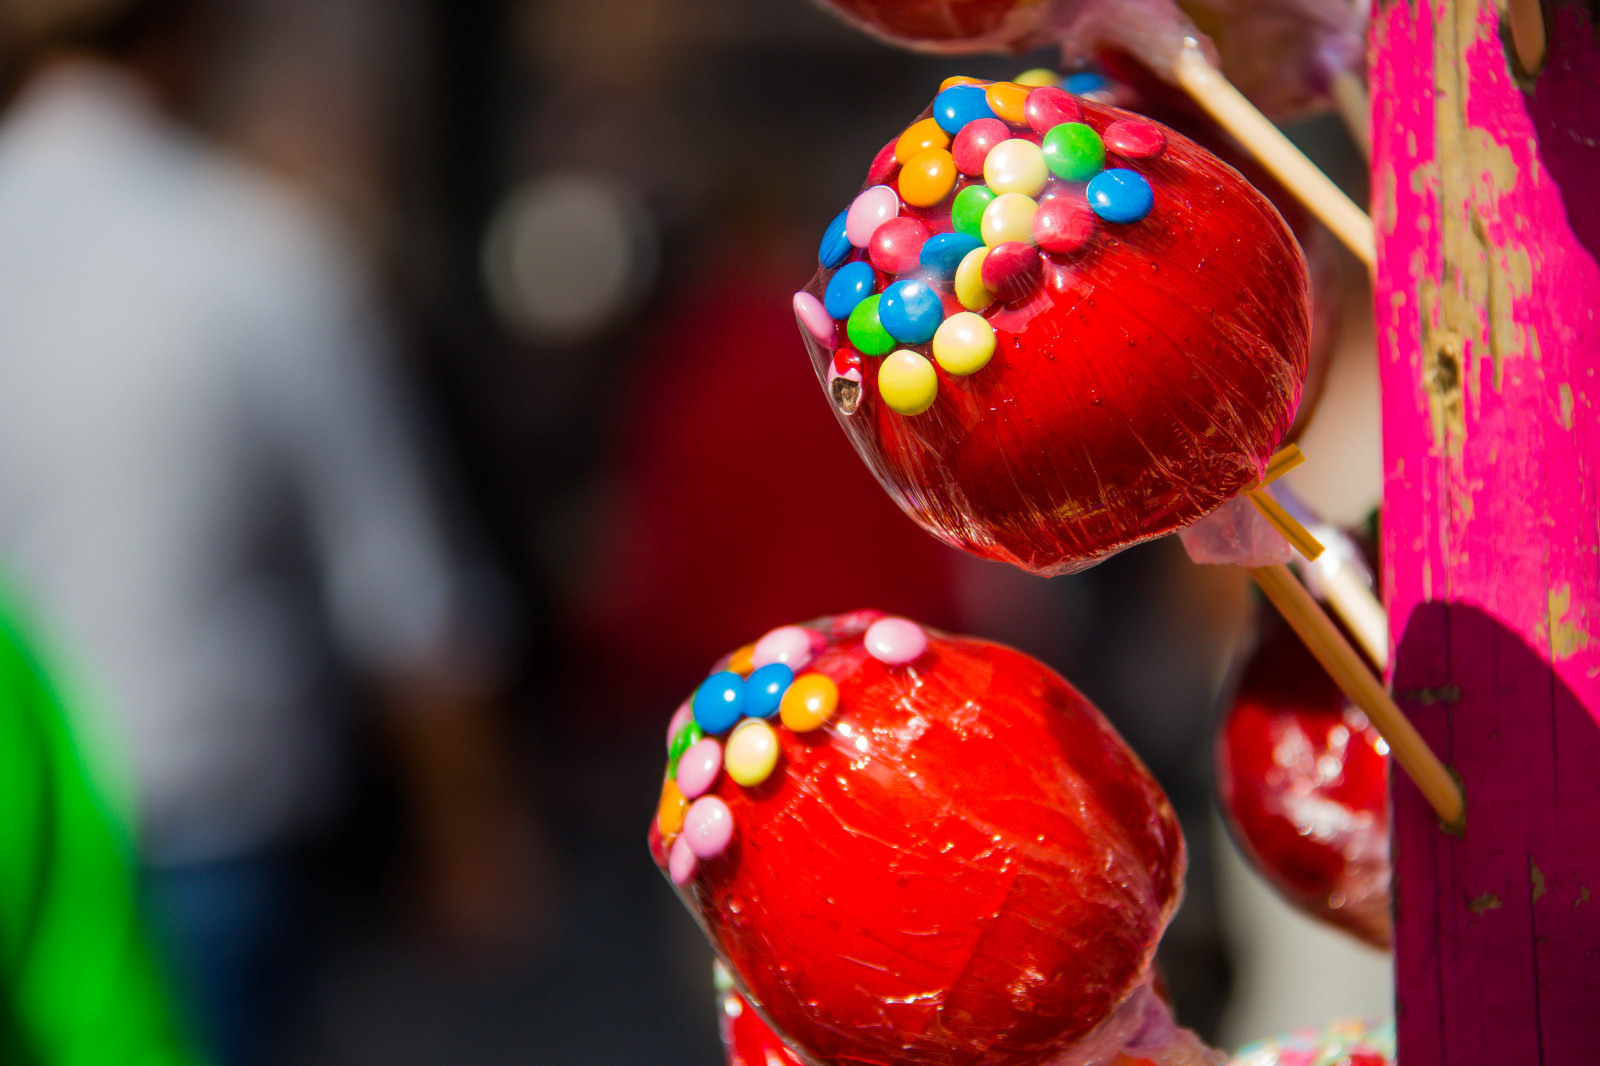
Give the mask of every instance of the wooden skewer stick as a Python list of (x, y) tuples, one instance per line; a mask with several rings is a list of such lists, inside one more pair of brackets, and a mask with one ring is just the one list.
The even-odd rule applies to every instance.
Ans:
[(1375, 268), (1375, 236), (1371, 219), (1301, 152), (1208, 61), (1195, 42), (1190, 42), (1180, 51), (1174, 73), (1180, 85), (1318, 217), (1369, 269)]
[(1315, 571), (1328, 604), (1347, 627), (1370, 660), (1381, 671), (1388, 667), (1388, 635), (1387, 616), (1381, 603), (1352, 567), (1339, 563), (1329, 569), (1320, 565), (1309, 568)]
[(1298, 445), (1290, 444), (1275, 452), (1260, 480), (1243, 491), (1259, 513), (1285, 537), (1295, 549), (1308, 559), (1315, 560), (1324, 552), (1324, 546), (1273, 497), (1264, 491), (1265, 486), (1305, 461), (1305, 457)]
[(1370, 95), (1359, 74), (1346, 69), (1332, 79), (1331, 93), (1335, 106), (1342, 121), (1364, 158), (1370, 162), (1372, 150)]
[(1431, 749), (1313, 597), (1285, 565), (1279, 564), (1249, 569), (1250, 575), (1349, 699), (1359, 707), (1388, 744), (1398, 765), (1406, 772), (1436, 812), (1444, 828), (1459, 833), (1465, 818), (1465, 797), (1456, 778)]

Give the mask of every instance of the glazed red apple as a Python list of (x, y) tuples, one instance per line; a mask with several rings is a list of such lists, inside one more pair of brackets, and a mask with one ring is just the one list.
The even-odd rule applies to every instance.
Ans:
[[(1118, 550), (1194, 523), (1258, 479), (1294, 418), (1306, 373), (1310, 317), (1305, 259), (1275, 207), (1234, 170), (1174, 130), (1054, 89), (969, 83), (943, 89), (929, 110), (877, 158), (863, 191), (827, 232), (820, 253), (822, 267), (795, 303), (814, 366), (851, 441), (893, 498), (929, 532), (972, 553), (1047, 575), (1078, 571)], [(904, 247), (895, 249), (896, 275), (873, 265), (877, 229), (911, 219), (926, 236), (911, 270)]]
[(723, 1040), (727, 1066), (805, 1066), (749, 1005), (737, 991), (730, 990), (722, 994), (723, 1026)]
[(859, 28), (889, 42), (921, 50), (959, 53), (982, 51), (1018, 51), (1049, 42), (1052, 10), (1067, 5), (1037, 0), (826, 0), (825, 5)]
[(704, 928), (749, 1003), (807, 1062), (983, 1066), (1099, 1062), (1138, 1042), (1176, 1046), (1174, 1062), (1212, 1062), (1191, 1035), (1176, 1030), (1150, 988), (1154, 950), (1180, 896), (1185, 851), (1173, 812), (1155, 782), (1092, 705), (1042, 663), (997, 644), (939, 633), (869, 611), (783, 629), (722, 662), (674, 721), (671, 762), (651, 840), (652, 852)]
[(1242, 673), (1239, 690), (1223, 723), (1216, 747), (1220, 795), (1227, 822), (1242, 850), (1285, 897), (1306, 913), (1341, 928), (1378, 948), (1388, 948), (1391, 934), (1387, 747), (1359, 710), (1352, 706), (1298, 638), (1274, 614), (1263, 613), (1263, 637)]

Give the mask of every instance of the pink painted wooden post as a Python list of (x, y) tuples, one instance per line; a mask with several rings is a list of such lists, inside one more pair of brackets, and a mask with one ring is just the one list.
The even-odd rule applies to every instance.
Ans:
[(1551, 50), (1540, 77), (1519, 87), (1502, 48), (1498, 10), (1490, 0), (1384, 0), (1373, 21), (1374, 210), (1379, 246), (1376, 304), (1383, 378), (1386, 486), (1384, 582), (1397, 651), (1393, 685), (1400, 704), (1466, 783), (1467, 829), (1461, 840), (1445, 836), (1409, 782), (1394, 783), (1400, 1055), (1404, 1066), (1502, 1066), (1600, 1064), (1600, 430), (1600, 39), (1582, 0), (1545, 0)]

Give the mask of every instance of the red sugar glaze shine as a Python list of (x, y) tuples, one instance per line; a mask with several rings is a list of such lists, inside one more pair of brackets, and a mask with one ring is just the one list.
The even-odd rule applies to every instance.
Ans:
[(828, 727), (803, 735), (779, 728), (782, 756), (770, 779), (749, 790), (721, 777), (713, 790), (732, 810), (736, 828), (727, 853), (702, 865), (683, 895), (748, 995), (789, 1042), (821, 1063), (1017, 1066), (1046, 1061), (1090, 1032), (1134, 989), (1148, 981), (1154, 948), (1179, 899), (1184, 862), (1182, 839), (1170, 806), (1152, 778), (1090, 703), (1040, 662), (1000, 645), (929, 631), (928, 652), (907, 667), (889, 667), (866, 654), (860, 636), (876, 613), (818, 622), (829, 641), (809, 668), (836, 679), (840, 711)]
[(1030, 0), (825, 0), (825, 4), (854, 24), (880, 38), (911, 47), (934, 51), (1021, 50), (1028, 45), (1046, 43), (1045, 27), (1054, 5)]

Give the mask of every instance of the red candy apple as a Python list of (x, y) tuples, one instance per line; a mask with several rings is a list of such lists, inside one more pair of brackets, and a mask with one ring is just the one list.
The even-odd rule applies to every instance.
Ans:
[(1223, 723), (1216, 750), (1222, 807), (1237, 842), (1258, 868), (1296, 907), (1383, 949), (1390, 942), (1390, 880), (1386, 745), (1358, 709), (1351, 705), (1297, 637), (1273, 614), (1263, 613), (1263, 637), (1241, 675), (1238, 693)]
[[(958, 142), (966, 125), (998, 119), (1011, 137), (991, 146), (981, 174), (967, 175), (951, 161), (948, 186), (927, 177), (945, 174), (936, 132), (924, 125), (898, 144), (902, 157), (841, 216), (822, 244), (822, 269), (795, 301), (810, 354), (849, 438), (894, 499), (927, 530), (954, 546), (1046, 575), (1077, 571), (1129, 545), (1188, 526), (1256, 481), (1294, 418), (1306, 372), (1310, 317), (1305, 258), (1277, 210), (1237, 172), (1182, 135), (1129, 113), (1072, 98), (1060, 90), (966, 84), (943, 90), (928, 113)], [(916, 269), (893, 274), (871, 269), (868, 250), (876, 226), (898, 218), (914, 218), (930, 235)], [(829, 368), (844, 348), (860, 358), (860, 369), (843, 379)], [(1053, 109), (1031, 106), (1046, 93)]]
[(737, 991), (730, 990), (723, 994), (723, 1040), (727, 1066), (805, 1066), (751, 1007)]
[[(669, 776), (651, 838), (652, 852), (697, 917), (751, 1005), (808, 1062), (1001, 1066), (1089, 1061), (1160, 1041), (1188, 1050), (1162, 1062), (1211, 1062), (1190, 1035), (1175, 1029), (1150, 988), (1155, 946), (1180, 897), (1184, 845), (1171, 808), (1154, 780), (1091, 704), (1043, 664), (1011, 649), (860, 612), (799, 627), (784, 627), (724, 662), (676, 719)], [(770, 736), (776, 739), (775, 759), (750, 761)], [(743, 700), (744, 718), (728, 717), (728, 699)], [(696, 752), (723, 750), (722, 766)]]

